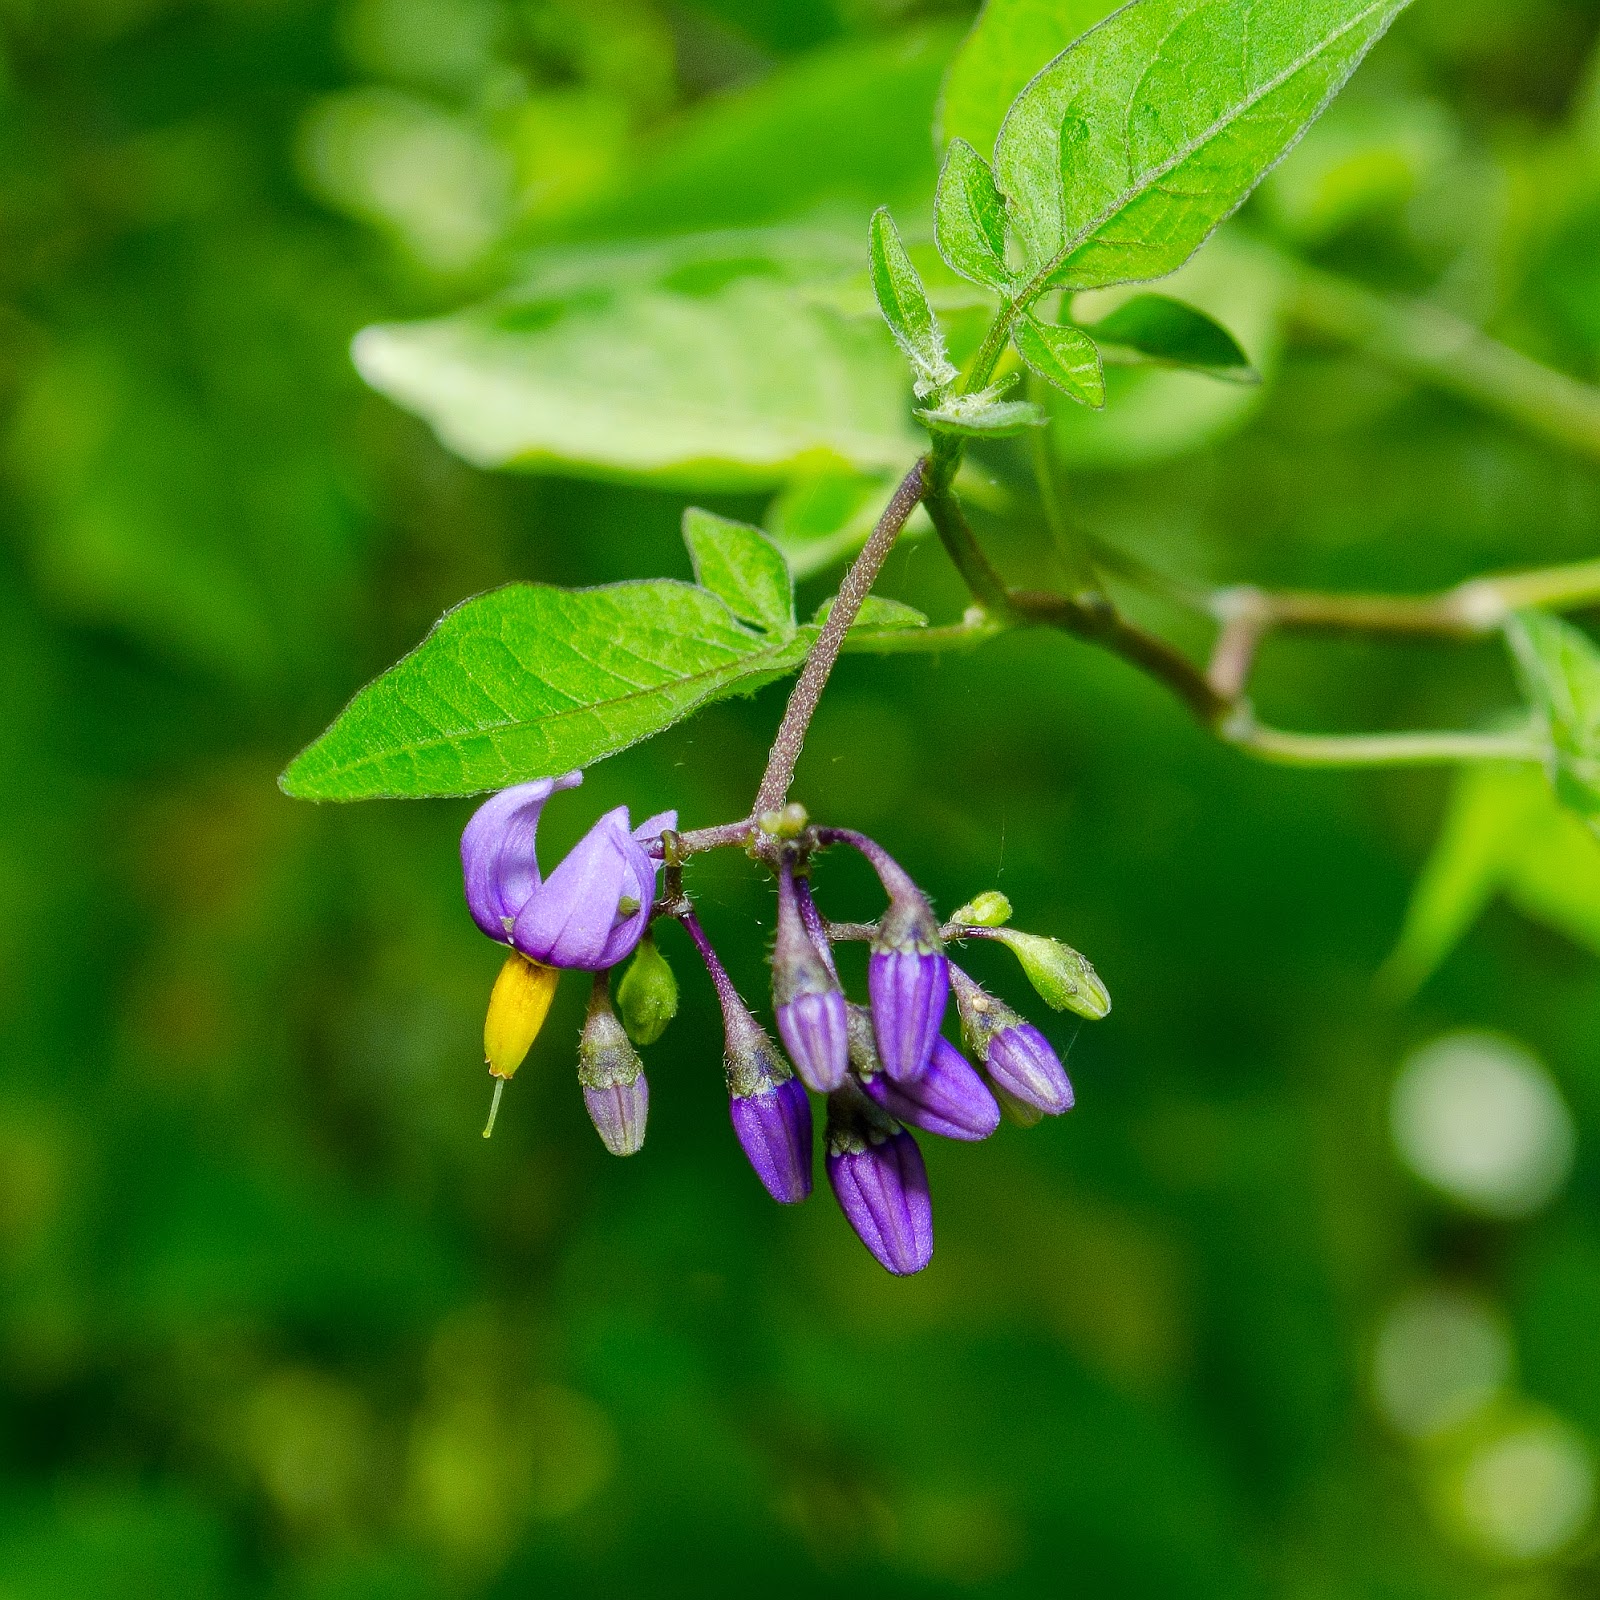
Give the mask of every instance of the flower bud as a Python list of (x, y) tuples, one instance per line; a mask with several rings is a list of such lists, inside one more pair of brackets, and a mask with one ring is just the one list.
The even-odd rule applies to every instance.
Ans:
[(1057, 1115), (1069, 1110), (1075, 1101), (1072, 1086), (1051, 1044), (1039, 1030), (986, 991), (959, 968), (952, 968), (952, 981), (967, 1047), (982, 1061), (997, 1091), (1003, 1091), (1012, 1099), (1046, 1114)]
[(1112, 1007), (1108, 991), (1086, 958), (1059, 940), (1002, 929), (992, 937), (1008, 946), (1018, 958), (1031, 984), (1048, 1005), (1057, 1011), (1069, 1010), (1092, 1020), (1104, 1018)]
[(926, 898), (907, 880), (892, 897), (874, 936), (869, 957), (868, 983), (878, 1054), (890, 1079), (909, 1083), (923, 1074), (941, 1026), (949, 992), (948, 962), (943, 952), (937, 924)]
[(948, 1138), (969, 1141), (985, 1140), (997, 1130), (1001, 1115), (1000, 1106), (975, 1069), (947, 1040), (938, 1038), (924, 1074), (910, 1083), (898, 1084), (883, 1074), (862, 1077), (862, 1086), (869, 1097), (902, 1123)]
[(559, 978), (558, 971), (513, 952), (505, 961), (492, 989), (484, 1025), (485, 1060), (493, 1077), (508, 1081), (519, 1068), (546, 1020)]
[(851, 1226), (875, 1258), (891, 1273), (906, 1276), (927, 1267), (933, 1252), (932, 1211), (925, 1166), (913, 1137), (849, 1082), (829, 1096), (825, 1166), (834, 1195)]
[(1003, 926), (1012, 916), (1012, 906), (1007, 896), (996, 890), (983, 892), (951, 914), (950, 923), (955, 926), (991, 929)]
[(996, 1083), (993, 1087), (994, 1095), (1004, 1115), (1017, 1126), (1025, 1129), (1034, 1127), (1043, 1120), (1045, 1113), (1039, 1108), (1018, 1099)]
[(848, 1069), (847, 1017), (844, 997), (836, 977), (825, 963), (803, 921), (790, 865), (785, 862), (780, 873), (778, 926), (772, 965), (774, 1010), (780, 1037), (803, 1082), (810, 1088), (824, 1093), (840, 1086)]
[(641, 1060), (612, 1009), (607, 988), (607, 974), (598, 973), (578, 1049), (578, 1075), (589, 1116), (604, 1145), (614, 1155), (627, 1156), (638, 1152), (645, 1138), (648, 1109), (648, 1087)]
[(646, 933), (618, 986), (617, 999), (623, 1023), (630, 1038), (638, 1045), (649, 1046), (660, 1037), (678, 1010), (678, 988), (673, 972), (651, 935)]

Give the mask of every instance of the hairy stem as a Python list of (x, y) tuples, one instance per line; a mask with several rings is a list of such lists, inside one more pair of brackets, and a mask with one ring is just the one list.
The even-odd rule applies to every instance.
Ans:
[(786, 707), (752, 810), (755, 817), (780, 808), (785, 802), (810, 723), (844, 641), (907, 519), (924, 495), (929, 459), (920, 457), (899, 485), (875, 528), (845, 576), (824, 627), (810, 651)]

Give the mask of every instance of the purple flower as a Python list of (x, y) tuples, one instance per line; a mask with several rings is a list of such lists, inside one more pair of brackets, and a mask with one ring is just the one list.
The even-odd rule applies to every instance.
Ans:
[(608, 974), (597, 972), (578, 1049), (578, 1075), (589, 1116), (606, 1148), (616, 1156), (637, 1154), (645, 1138), (648, 1110), (648, 1087), (641, 1060), (610, 1005)]
[(932, 1208), (924, 1162), (913, 1137), (849, 1083), (829, 1097), (825, 1166), (832, 1189), (850, 1225), (877, 1260), (894, 1275), (909, 1275), (926, 1268), (933, 1254)]
[(477, 925), (494, 940), (513, 943), (527, 957), (548, 966), (597, 970), (615, 965), (635, 949), (647, 925), (656, 882), (656, 867), (644, 845), (676, 822), (675, 813), (662, 813), (630, 832), (628, 808), (622, 806), (600, 818), (546, 880), (541, 877), (536, 854), (537, 827), (543, 804), (555, 791), (576, 786), (583, 776), (578, 772), (516, 786), (489, 799), (471, 818), (462, 836), (462, 859), (468, 906)]
[(892, 898), (873, 941), (868, 966), (868, 986), (879, 1057), (889, 1078), (902, 1083), (914, 1081), (925, 1070), (941, 1028), (949, 991), (949, 964), (943, 953), (937, 925), (925, 898), (915, 889)]
[(810, 1104), (801, 1082), (791, 1075), (748, 1094), (730, 1094), (730, 1116), (742, 1149), (769, 1194), (781, 1204), (795, 1204), (807, 1199), (812, 1187), (812, 1121)]
[(739, 1142), (761, 1182), (778, 1203), (791, 1204), (805, 1200), (812, 1189), (812, 1115), (805, 1089), (742, 1000), (692, 912), (682, 912), (679, 918), (702, 956), (717, 992), (725, 1023), (725, 1066), (731, 1118)]
[(949, 1138), (968, 1141), (984, 1140), (996, 1131), (1001, 1117), (1000, 1106), (975, 1069), (949, 1042), (939, 1037), (923, 1076), (908, 1084), (897, 1084), (882, 1073), (861, 1079), (866, 1093), (900, 1122)]
[(1047, 1114), (1059, 1115), (1074, 1105), (1074, 1091), (1055, 1051), (1041, 1031), (1025, 1020), (996, 1032), (990, 1042), (986, 1065), (993, 1082), (1016, 1099)]
[(1075, 1101), (1072, 1086), (1055, 1051), (1043, 1033), (981, 987), (959, 968), (951, 967), (951, 977), (967, 1046), (983, 1063), (997, 1089), (1019, 1104), (1050, 1115), (1058, 1115), (1070, 1109)]
[(780, 873), (778, 927), (772, 964), (774, 1009), (779, 1034), (802, 1080), (811, 1088), (825, 1094), (843, 1083), (849, 1064), (848, 1024), (844, 997), (837, 980), (814, 943), (803, 919), (790, 864), (785, 860)]

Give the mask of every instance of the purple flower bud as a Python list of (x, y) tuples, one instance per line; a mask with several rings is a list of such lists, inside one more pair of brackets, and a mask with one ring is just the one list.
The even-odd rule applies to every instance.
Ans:
[(892, 1273), (908, 1276), (927, 1266), (934, 1252), (931, 1201), (923, 1158), (912, 1136), (850, 1083), (829, 1097), (825, 1164), (831, 1187), (850, 1225), (879, 1262)]
[(475, 924), (491, 938), (509, 945), (511, 925), (542, 882), (536, 855), (537, 826), (544, 803), (556, 792), (581, 784), (583, 773), (575, 771), (561, 777), (536, 780), (498, 792), (475, 811), (462, 834), (461, 851), (466, 900)]
[(879, 1055), (888, 1076), (899, 1083), (912, 1082), (924, 1072), (941, 1027), (949, 993), (949, 964), (942, 950), (937, 924), (925, 897), (913, 888), (892, 898), (872, 943), (868, 969), (868, 987)]
[(512, 936), (517, 948), (530, 958), (555, 967), (604, 970), (626, 958), (635, 949), (647, 927), (655, 891), (657, 867), (644, 848), (645, 841), (658, 835), (675, 817), (670, 813), (652, 819), (636, 831), (630, 831), (627, 806), (603, 815), (530, 897), (516, 917)]
[(730, 1093), (730, 1114), (740, 1145), (768, 1193), (781, 1204), (795, 1204), (807, 1199), (812, 1187), (812, 1121), (810, 1103), (799, 1080), (790, 1075), (750, 1094)]
[(997, 1089), (1023, 1105), (1051, 1115), (1063, 1114), (1075, 1103), (1072, 1086), (1055, 1051), (1042, 1032), (987, 992), (958, 967), (950, 969), (965, 1040), (971, 1050), (983, 1063)]
[(607, 1149), (616, 1156), (636, 1154), (644, 1142), (648, 1110), (648, 1087), (641, 1060), (612, 1009), (609, 994), (609, 973), (596, 973), (578, 1051), (578, 1076), (590, 1118)]
[(805, 1200), (812, 1188), (812, 1116), (805, 1089), (737, 993), (692, 911), (679, 916), (701, 954), (717, 990), (725, 1025), (725, 1065), (732, 1123), (743, 1150), (764, 1186), (775, 1200), (788, 1205)]
[(921, 1077), (908, 1084), (898, 1084), (883, 1074), (863, 1077), (862, 1085), (868, 1095), (900, 1122), (948, 1138), (969, 1141), (985, 1140), (997, 1130), (1001, 1116), (1000, 1106), (973, 1066), (943, 1037), (937, 1038), (929, 1064)]
[(779, 1034), (802, 1080), (812, 1089), (824, 1093), (840, 1086), (848, 1069), (848, 1028), (844, 997), (837, 980), (813, 942), (802, 917), (791, 867), (785, 860), (780, 871), (778, 928), (772, 964), (774, 1008)]

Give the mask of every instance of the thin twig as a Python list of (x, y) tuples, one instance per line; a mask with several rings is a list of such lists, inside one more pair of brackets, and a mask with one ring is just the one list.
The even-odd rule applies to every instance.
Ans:
[(786, 800), (808, 728), (848, 632), (854, 622), (903, 526), (923, 496), (929, 461), (920, 457), (899, 485), (874, 530), (847, 573), (820, 634), (810, 650), (787, 705), (751, 812), (757, 817), (780, 808)]

